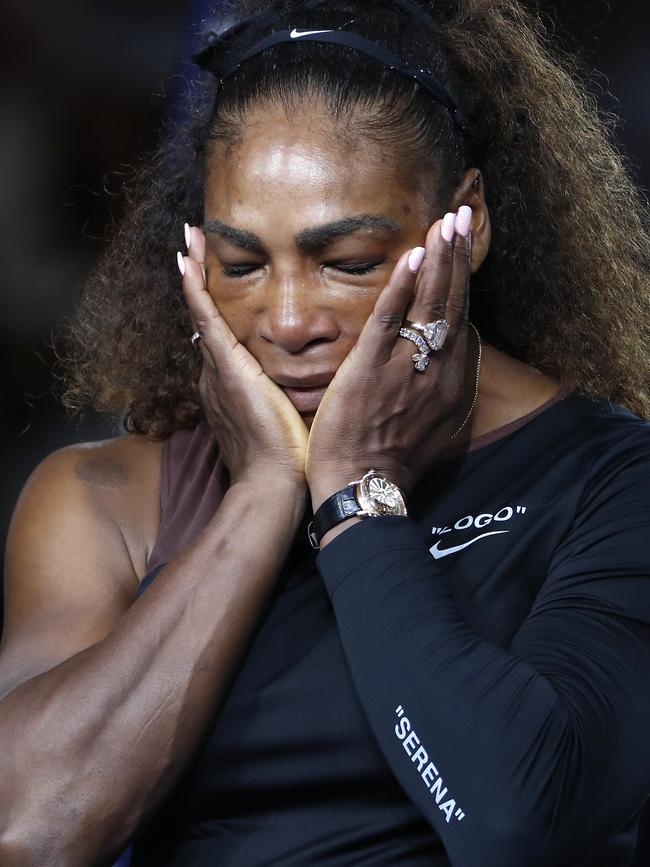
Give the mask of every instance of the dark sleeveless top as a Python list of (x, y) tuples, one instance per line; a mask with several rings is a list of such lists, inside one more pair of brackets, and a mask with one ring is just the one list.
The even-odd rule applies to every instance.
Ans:
[[(553, 830), (570, 841), (574, 829), (561, 828), (577, 790), (561, 762), (572, 768), (592, 749), (587, 730), (578, 760), (570, 754), (557, 705), (543, 677), (530, 682), (529, 658), (551, 678), (555, 661), (543, 642), (569, 649), (572, 639), (563, 639), (562, 605), (553, 604), (556, 562), (577, 599), (579, 581), (569, 575), (590, 576), (588, 599), (597, 597), (600, 572), (621, 559), (606, 534), (622, 532), (636, 553), (626, 553), (625, 573), (616, 584), (603, 582), (608, 600), (594, 606), (592, 638), (585, 606), (575, 638), (587, 642), (579, 666), (593, 658), (593, 678), (615, 668), (621, 696), (640, 692), (638, 649), (648, 632), (635, 632), (626, 663), (627, 634), (611, 619), (606, 631), (597, 619), (603, 610), (631, 609), (629, 619), (650, 620), (648, 581), (626, 581), (637, 555), (647, 576), (647, 494), (642, 494), (645, 525), (641, 526), (638, 497), (627, 508), (628, 491), (646, 490), (650, 457), (648, 427), (627, 412), (565, 390), (541, 409), (479, 442), (463, 459), (438, 466), (417, 487), (407, 519), (368, 520), (348, 529), (315, 558), (302, 526), (218, 718), (188, 771), (161, 811), (134, 841), (133, 867), (261, 867), (265, 865), (405, 865), (416, 867), (469, 864), (516, 867), (502, 855), (481, 850), (485, 823), (471, 824), (498, 806), (491, 786), (496, 778), (512, 781), (512, 802), (521, 812), (552, 809), (561, 793), (566, 809), (553, 816)], [(207, 423), (175, 433), (162, 446), (162, 523), (141, 590), (197, 535), (216, 511), (229, 482)], [(587, 857), (565, 861), (573, 867), (620, 867), (631, 864), (646, 778), (636, 757), (648, 750), (626, 718), (631, 756), (616, 784), (604, 782), (616, 796), (608, 808), (587, 773), (576, 816), (575, 839), (591, 839), (586, 823), (612, 822), (609, 840)], [(571, 694), (570, 654), (558, 668), (563, 697), (580, 713), (584, 696)], [(472, 719), (464, 703), (475, 678), (492, 687), (478, 690)], [(458, 803), (425, 763), (428, 750)], [(435, 650), (434, 689), (424, 685), (432, 646)], [(513, 748), (493, 756), (481, 745), (503, 741)], [(535, 716), (544, 715), (548, 745), (541, 747)], [(538, 593), (545, 606), (525, 630)], [(626, 465), (623, 476), (599, 456), (612, 453), (613, 466)], [(411, 635), (403, 650), (395, 641), (407, 629)], [(521, 777), (525, 757), (536, 773)], [(425, 705), (439, 695), (444, 711)], [(625, 805), (625, 815), (615, 819), (618, 802)], [(606, 508), (607, 533), (598, 528)], [(499, 701), (489, 703), (491, 689), (498, 690)]]
[[(135, 867), (177, 867), (333, 864), (409, 865), (427, 867), (449, 864), (440, 841), (393, 777), (371, 733), (352, 684), (328, 595), (317, 570), (304, 525), (297, 536), (270, 607), (212, 732), (185, 779), (156, 821), (134, 847), (131, 864)], [(161, 473), (162, 524), (139, 592), (144, 592), (164, 564), (184, 548), (212, 518), (229, 482), (208, 424), (203, 422), (193, 431), (178, 431), (163, 443)]]

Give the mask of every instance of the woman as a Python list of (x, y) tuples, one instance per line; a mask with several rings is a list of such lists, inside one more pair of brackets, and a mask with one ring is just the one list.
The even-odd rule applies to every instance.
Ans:
[[(299, 3), (235, 3), (209, 36), (197, 60), (206, 73), (185, 123), (135, 185), (126, 217), (86, 291), (66, 354), (67, 401), (125, 415), (130, 435), (57, 452), (37, 468), (20, 499), (10, 533), (0, 716), (3, 747), (1, 864), (107, 864), (132, 839), (135, 865), (280, 864), (629, 865), (649, 785), (650, 655), (650, 450), (646, 215), (590, 103), (560, 60), (552, 59), (537, 21), (512, 0), (390, 0), (372, 5), (356, 0)], [(184, 221), (188, 251), (173, 260)]]

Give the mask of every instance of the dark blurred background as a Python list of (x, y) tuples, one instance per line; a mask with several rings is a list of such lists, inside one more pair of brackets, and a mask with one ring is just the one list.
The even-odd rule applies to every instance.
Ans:
[[(70, 422), (51, 395), (52, 352), (48, 345), (50, 334), (68, 314), (90, 268), (102, 250), (105, 227), (120, 215), (119, 189), (125, 173), (156, 142), (161, 122), (173, 115), (182, 98), (191, 67), (185, 60), (193, 46), (194, 24), (203, 16), (206, 0), (174, 2), (167, 0), (69, 0), (64, 4), (5, 0), (0, 19), (0, 130), (0, 359), (2, 366), (2, 482), (0, 498), (0, 536), (4, 541), (13, 505), (30, 471), (45, 455), (64, 444), (116, 435), (120, 426), (89, 413), (83, 421)], [(539, 6), (566, 46), (580, 54), (595, 83), (601, 105), (621, 118), (617, 137), (629, 157), (635, 182), (645, 191), (650, 184), (650, 164), (646, 158), (650, 141), (650, 65), (647, 5), (640, 0), (573, 0), (542, 0)]]

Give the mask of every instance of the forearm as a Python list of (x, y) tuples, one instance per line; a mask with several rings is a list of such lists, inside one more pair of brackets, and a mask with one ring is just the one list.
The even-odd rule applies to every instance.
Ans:
[[(156, 580), (105, 639), (16, 689), (0, 702), (0, 739), (3, 745), (3, 772), (0, 779), (0, 801), (6, 808), (0, 845), (3, 864), (87, 865), (97, 863), (124, 840), (171, 788), (223, 699), (233, 671), (245, 649), (293, 539), (302, 514), (304, 499), (292, 485), (274, 484), (274, 509), (259, 506), (257, 491), (243, 483), (230, 488), (214, 518), (196, 541), (165, 567)], [(32, 862), (29, 857), (40, 845), (41, 853)]]

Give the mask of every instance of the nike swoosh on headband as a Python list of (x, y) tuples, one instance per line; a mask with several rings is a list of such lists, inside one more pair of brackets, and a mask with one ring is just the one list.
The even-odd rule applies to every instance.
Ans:
[(506, 530), (504, 531), (494, 531), (482, 534), (467, 542), (456, 546), (445, 549), (439, 549), (439, 541), (429, 549), (435, 559), (439, 559), (462, 550), (473, 544), (475, 542), (488, 536), (507, 533), (510, 531)]
[(294, 39), (299, 38), (303, 36), (334, 32), (330, 29), (326, 30), (302, 31), (298, 31), (295, 27), (290, 33), (290, 38)]

